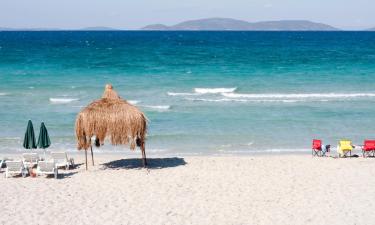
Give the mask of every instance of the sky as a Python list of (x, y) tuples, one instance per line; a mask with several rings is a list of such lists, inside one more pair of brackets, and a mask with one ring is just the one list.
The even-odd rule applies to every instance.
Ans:
[(0, 27), (17, 28), (50, 28), (73, 29), (96, 26), (103, 26), (121, 29), (137, 29), (150, 24), (160, 23), (168, 25), (172, 25), (186, 20), (216, 17), (234, 18), (251, 22), (274, 20), (309, 20), (328, 24), (338, 28), (355, 30), (375, 27), (375, 0), (370, 0), (0, 0)]

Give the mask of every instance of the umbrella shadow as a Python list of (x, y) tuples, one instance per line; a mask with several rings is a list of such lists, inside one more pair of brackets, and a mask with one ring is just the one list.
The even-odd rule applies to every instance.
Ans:
[(61, 173), (58, 175), (58, 179), (69, 178), (70, 178), (74, 175), (78, 173), (77, 171), (73, 172)]
[(81, 166), (85, 164), (83, 163), (74, 163), (74, 167), (73, 165), (72, 169), (77, 169), (81, 167)]
[[(183, 166), (187, 164), (184, 158), (174, 157), (170, 158), (148, 158), (147, 161), (147, 168), (150, 169), (157, 169), (170, 168), (174, 167)], [(103, 167), (103, 169), (139, 169), (143, 168), (142, 160), (139, 158), (131, 158), (129, 159), (122, 159), (108, 162), (108, 163), (101, 164)]]

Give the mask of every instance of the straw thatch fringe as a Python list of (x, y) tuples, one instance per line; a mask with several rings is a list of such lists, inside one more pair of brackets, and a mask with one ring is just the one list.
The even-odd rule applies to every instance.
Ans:
[(136, 107), (121, 99), (113, 89), (111, 85), (107, 85), (102, 99), (97, 100), (91, 103), (78, 114), (75, 125), (76, 130), (77, 146), (79, 150), (83, 149), (87, 150), (91, 145), (91, 138), (95, 136), (101, 146), (104, 144), (104, 139), (108, 136), (112, 145), (129, 145), (131, 150), (135, 150), (136, 145), (140, 146), (145, 143), (145, 138), (147, 130), (147, 119), (143, 113)]

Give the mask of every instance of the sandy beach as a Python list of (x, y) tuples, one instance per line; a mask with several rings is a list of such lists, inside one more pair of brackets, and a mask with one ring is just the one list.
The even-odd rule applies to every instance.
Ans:
[[(68, 171), (60, 170), (61, 174), (59, 179), (40, 177), (36, 178), (26, 177), (4, 178), (3, 173), (0, 179), (0, 190), (2, 197), (0, 224), (341, 224), (368, 224), (375, 220), (374, 208), (375, 190), (375, 163), (373, 158), (354, 158), (350, 159), (316, 158), (306, 155), (277, 155), (265, 156), (221, 157), (205, 156), (199, 157), (149, 158), (149, 169), (142, 169), (140, 159), (123, 159), (118, 155), (98, 155), (96, 159), (96, 166), (86, 171), (83, 164), (73, 170)], [(74, 156), (77, 163), (83, 163), (82, 154)]]

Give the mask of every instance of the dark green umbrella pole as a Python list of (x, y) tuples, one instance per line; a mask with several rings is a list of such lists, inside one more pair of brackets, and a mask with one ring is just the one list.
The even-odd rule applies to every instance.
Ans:
[(30, 119), (28, 122), (28, 123), (24, 138), (23, 147), (26, 149), (35, 149), (37, 148), (36, 143), (34, 130), (33, 125)]
[(38, 136), (38, 141), (37, 145), (39, 149), (40, 148), (44, 149), (44, 160), (46, 157), (46, 153), (45, 149), (49, 147), (51, 144), (51, 142), (48, 133), (47, 128), (45, 126), (44, 122), (42, 122), (40, 127), (39, 138)]

